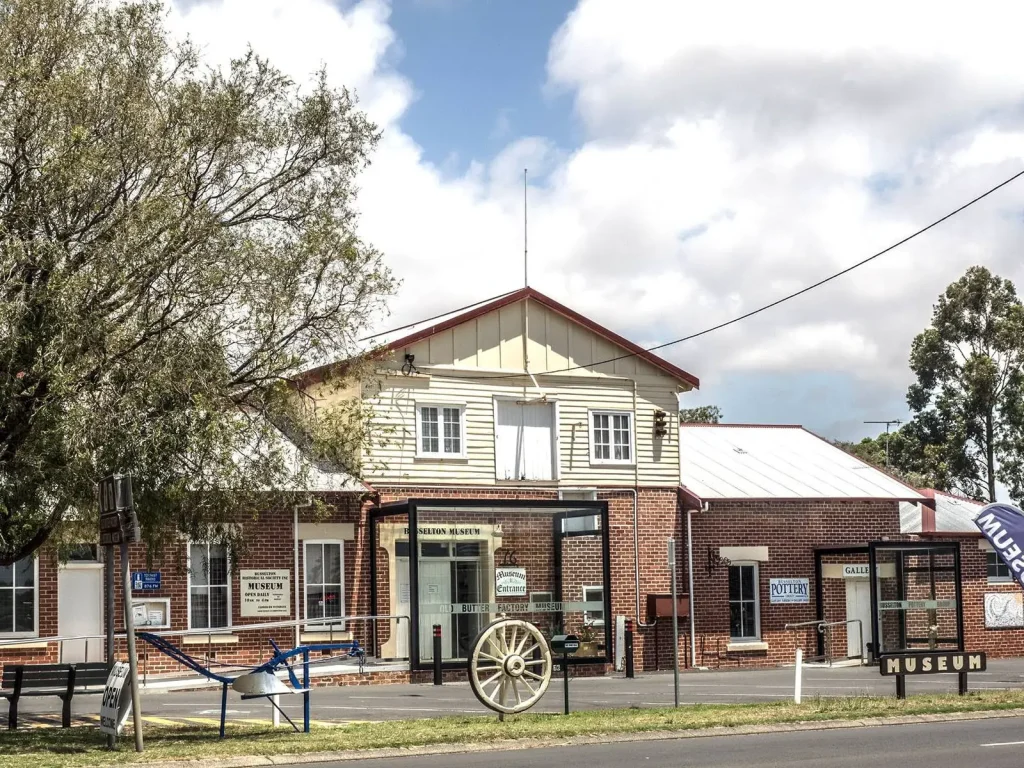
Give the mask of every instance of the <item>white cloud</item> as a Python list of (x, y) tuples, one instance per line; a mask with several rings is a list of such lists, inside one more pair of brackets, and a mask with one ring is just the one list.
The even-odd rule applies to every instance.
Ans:
[[(522, 169), (531, 168), (530, 242), (531, 284), (630, 337), (653, 342), (679, 337), (755, 308), (880, 250), (1021, 168), (1024, 146), (1023, 48), (1017, 41), (1024, 5), (976, 2), (968, 14), (946, 6), (871, 2), (844, 10), (822, 2), (679, 3), (674, 0), (583, 0), (551, 41), (548, 87), (572, 93), (586, 138), (579, 148), (557, 147), (544, 137), (514, 137), (496, 158), (482, 158), (461, 175), (432, 165), (402, 126), (402, 117), (415, 95), (415, 72), (401, 72), (400, 51), (384, 0), (365, 0), (344, 9), (327, 0), (213, 0), (180, 8), (174, 27), (190, 32), (218, 62), (243, 51), (247, 41), (299, 80), (325, 63), (335, 84), (353, 86), (386, 133), (361, 184), (362, 233), (383, 251), (403, 284), (390, 324), (405, 322), (519, 286), (522, 273)], [(893, 393), (906, 385), (909, 341), (928, 322), (934, 297), (969, 265), (981, 262), (1024, 287), (1024, 261), (1019, 257), (1024, 181), (860, 271), (751, 320), (663, 353), (709, 382), (725, 371), (844, 371)]]

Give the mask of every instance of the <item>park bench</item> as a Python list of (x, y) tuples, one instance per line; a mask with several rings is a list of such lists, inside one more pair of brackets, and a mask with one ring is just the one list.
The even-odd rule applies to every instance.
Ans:
[(62, 727), (67, 728), (71, 726), (71, 703), (75, 694), (102, 694), (109, 674), (106, 663), (78, 663), (73, 664), (19, 665), (4, 665), (0, 686), (0, 698), (9, 699), (8, 729), (13, 730), (17, 728), (19, 699), (26, 696), (56, 696), (62, 700)]

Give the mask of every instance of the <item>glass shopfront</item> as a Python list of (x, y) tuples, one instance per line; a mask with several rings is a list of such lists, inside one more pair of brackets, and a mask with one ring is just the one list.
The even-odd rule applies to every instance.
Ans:
[(584, 642), (573, 663), (611, 661), (610, 585), (607, 501), (544, 501), (411, 499), (405, 502), (383, 505), (371, 514), (371, 566), (374, 573), (372, 601), (375, 615), (410, 616), (411, 622), (391, 621), (377, 638), (382, 659), (409, 659), (413, 668), (425, 669), (432, 665), (434, 626), (440, 626), (443, 662), (452, 666), (462, 666), (479, 631), (501, 615), (520, 617), (538, 626), (546, 635), (574, 633)]

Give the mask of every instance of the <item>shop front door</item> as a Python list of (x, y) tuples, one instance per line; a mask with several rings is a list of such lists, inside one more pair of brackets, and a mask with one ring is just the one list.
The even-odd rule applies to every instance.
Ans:
[(870, 596), (870, 582), (865, 579), (846, 579), (846, 616), (847, 620), (859, 619), (863, 632), (863, 644), (859, 648), (860, 636), (857, 623), (847, 624), (847, 656), (867, 658), (866, 645), (872, 641), (873, 634), (872, 630)]
[(60, 636), (94, 636), (88, 639), (63, 641), (61, 662), (65, 663), (88, 662), (100, 662), (105, 660), (105, 645), (102, 637), (104, 633), (103, 620), (103, 565), (83, 565), (61, 568), (58, 575), (58, 632)]

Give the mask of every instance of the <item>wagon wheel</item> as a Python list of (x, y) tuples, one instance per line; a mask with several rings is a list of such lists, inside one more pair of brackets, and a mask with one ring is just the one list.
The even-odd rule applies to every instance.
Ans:
[(483, 629), (474, 641), (468, 663), (469, 679), (472, 690), (481, 703), (492, 710), (505, 714), (515, 714), (525, 711), (538, 702), (548, 688), (552, 671), (552, 663), (549, 645), (540, 630), (531, 623), (517, 619), (499, 619)]

